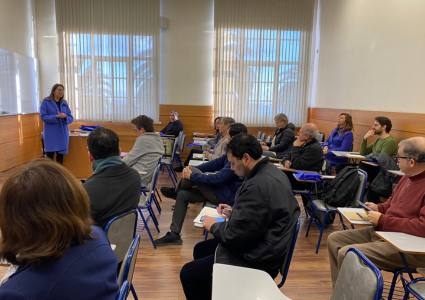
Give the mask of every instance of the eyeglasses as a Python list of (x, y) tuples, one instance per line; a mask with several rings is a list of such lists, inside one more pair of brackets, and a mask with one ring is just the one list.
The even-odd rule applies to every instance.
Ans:
[(411, 159), (407, 157), (404, 157), (396, 155), (395, 159), (398, 163), (399, 159)]
[(133, 129), (134, 133), (137, 133), (138, 130), (137, 129)]

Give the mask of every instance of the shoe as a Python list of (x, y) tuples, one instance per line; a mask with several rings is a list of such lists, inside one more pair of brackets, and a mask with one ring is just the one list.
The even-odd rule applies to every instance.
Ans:
[(177, 194), (178, 193), (176, 193), (174, 188), (162, 187), (160, 190), (163, 195), (168, 198), (170, 198), (176, 200)]
[(179, 166), (180, 167), (175, 167), (174, 170), (176, 172), (182, 172), (183, 171), (183, 167)]
[(171, 232), (167, 232), (167, 234), (163, 237), (154, 241), (157, 247), (158, 246), (177, 245), (181, 245), (183, 241), (182, 240), (178, 234)]

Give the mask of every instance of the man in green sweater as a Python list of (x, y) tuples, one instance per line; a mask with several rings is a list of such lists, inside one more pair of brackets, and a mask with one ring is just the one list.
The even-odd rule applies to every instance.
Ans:
[[(391, 120), (386, 117), (380, 116), (375, 118), (375, 121), (373, 125), (371, 130), (367, 132), (362, 141), (360, 147), (360, 154), (365, 156), (371, 154), (386, 153), (393, 158), (397, 155), (398, 147), (398, 142), (388, 133), (391, 131), (392, 125)], [(367, 147), (367, 140), (374, 135), (379, 135), (379, 138)]]

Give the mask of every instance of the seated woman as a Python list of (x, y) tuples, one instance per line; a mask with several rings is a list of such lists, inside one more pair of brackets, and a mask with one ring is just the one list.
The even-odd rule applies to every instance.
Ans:
[(294, 124), (290, 123), (288, 125), (288, 117), (282, 113), (275, 116), (274, 120), (276, 124), (277, 128), (275, 132), (271, 143), (269, 144), (262, 142), (261, 143), (263, 151), (263, 155), (273, 158), (281, 159), (286, 151), (290, 150), (295, 138), (294, 132), (295, 128)]
[[(223, 117), (216, 117), (214, 121), (214, 126), (216, 134), (216, 136), (212, 139), (207, 139), (207, 142), (211, 147), (212, 150), (220, 140), (222, 137), (222, 135), (219, 130), (219, 125), (222, 118)], [(200, 148), (195, 147), (191, 149), (189, 154), (187, 158), (183, 164), (185, 168), (186, 167), (187, 167), (189, 163), (193, 158), (193, 154), (202, 154), (203, 150)], [(182, 172), (183, 168), (182, 166), (178, 166), (173, 169), (177, 172)]]
[(351, 115), (345, 113), (341, 113), (337, 122), (337, 126), (331, 133), (328, 137), (324, 145), (323, 151), (326, 159), (331, 162), (331, 166), (334, 167), (338, 164), (343, 163), (347, 163), (347, 158), (343, 157), (338, 157), (333, 154), (332, 151), (349, 151), (352, 149), (354, 140), (353, 133), (353, 126), (352, 119)]
[(48, 159), (36, 159), (9, 177), (0, 192), (0, 228), (1, 232), (0, 249), (0, 257), (18, 268), (10, 277), (4, 278), (0, 287), (0, 299), (26, 299), (30, 300), (53, 299), (70, 300), (115, 299), (119, 288), (116, 282), (117, 259), (105, 234), (99, 227), (91, 226), (93, 222), (90, 216), (90, 205), (89, 198), (82, 185), (62, 166)]

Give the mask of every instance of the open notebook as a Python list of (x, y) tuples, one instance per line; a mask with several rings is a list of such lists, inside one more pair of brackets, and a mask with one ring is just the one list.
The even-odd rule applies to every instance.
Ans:
[(204, 207), (199, 214), (193, 221), (195, 226), (198, 227), (203, 227), (202, 224), (202, 222), (200, 220), (202, 217), (203, 216), (207, 215), (208, 216), (220, 218), (223, 218), (223, 215), (218, 214), (216, 210), (216, 208), (206, 207)]

